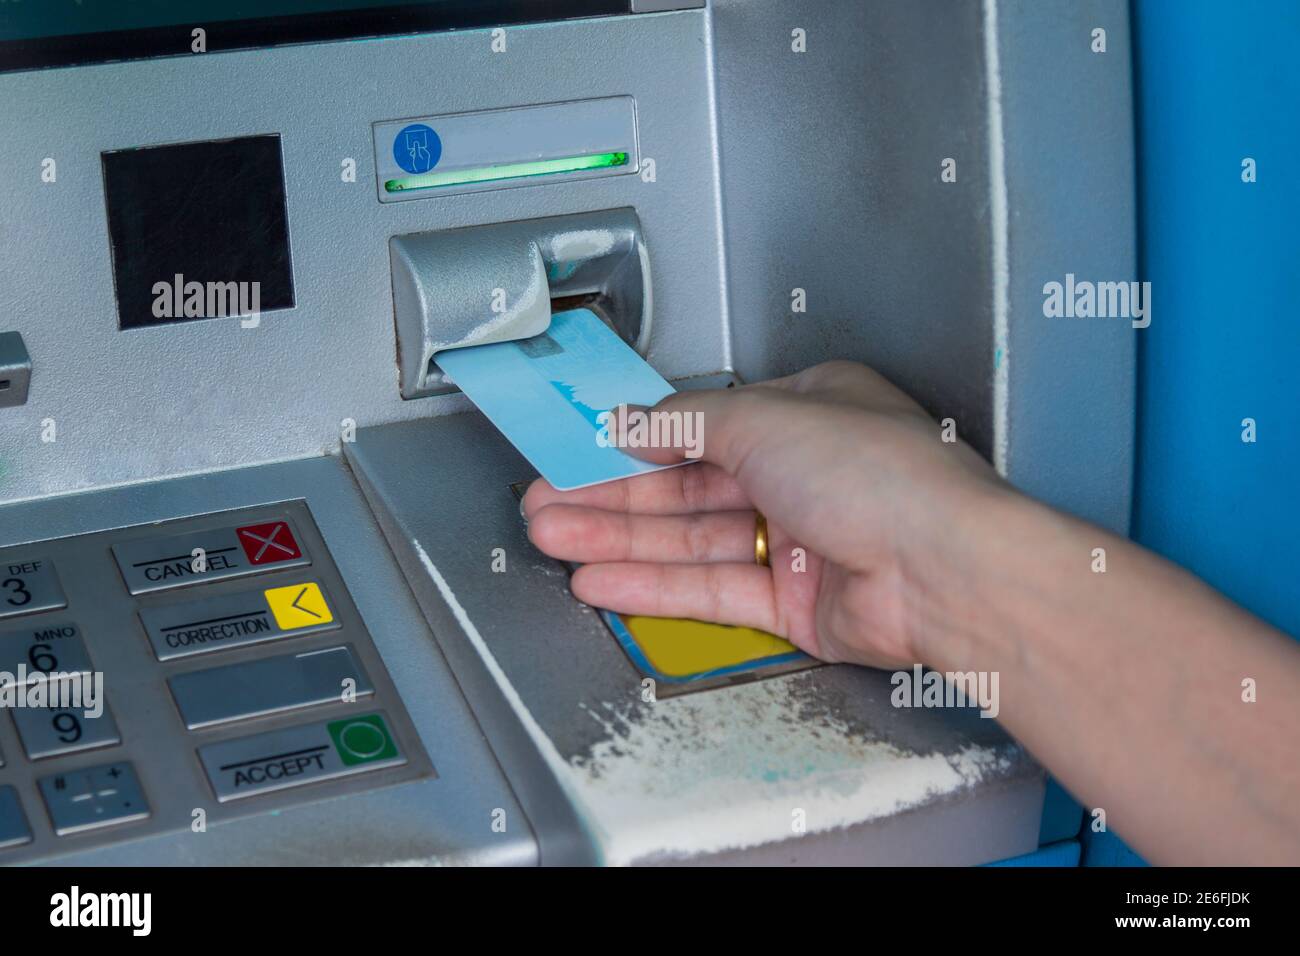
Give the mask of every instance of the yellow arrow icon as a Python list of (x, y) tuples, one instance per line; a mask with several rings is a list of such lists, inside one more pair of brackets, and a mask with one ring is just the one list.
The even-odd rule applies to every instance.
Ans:
[(264, 597), (281, 630), (292, 630), (333, 621), (332, 613), (319, 586), (314, 582), (264, 590)]

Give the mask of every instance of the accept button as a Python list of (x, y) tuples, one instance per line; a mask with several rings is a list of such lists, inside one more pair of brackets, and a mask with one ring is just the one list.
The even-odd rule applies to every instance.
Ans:
[(330, 780), (402, 765), (406, 760), (393, 738), (381, 713), (373, 712), (339, 720), (325, 721), (268, 732), (245, 738), (218, 742), (199, 748), (198, 755), (218, 799), (223, 802), (248, 796)]
[(290, 586), (268, 589), (262, 593), (280, 629), (286, 631), (333, 622), (333, 615), (319, 586), (314, 583), (305, 583)]

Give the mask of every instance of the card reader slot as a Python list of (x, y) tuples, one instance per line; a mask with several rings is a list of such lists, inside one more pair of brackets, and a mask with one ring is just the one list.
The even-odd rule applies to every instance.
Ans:
[(597, 304), (597, 314), (628, 344), (644, 355), (649, 343), (652, 309), (648, 257), (635, 211), (628, 208), (397, 236), (389, 242), (401, 395), (407, 399), (447, 393), (456, 390), (437, 364), (438, 354), (447, 350), (533, 337), (548, 330), (555, 300), (579, 299)]

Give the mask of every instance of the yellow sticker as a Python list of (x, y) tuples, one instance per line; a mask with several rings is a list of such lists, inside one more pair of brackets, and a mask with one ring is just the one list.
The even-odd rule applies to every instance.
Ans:
[(264, 590), (264, 596), (281, 630), (290, 630), (332, 622), (333, 615), (319, 586), (314, 582)]
[(664, 676), (678, 677), (715, 670), (796, 651), (794, 646), (777, 636), (755, 629), (714, 624), (692, 620), (634, 616), (621, 616), (621, 620), (652, 666)]

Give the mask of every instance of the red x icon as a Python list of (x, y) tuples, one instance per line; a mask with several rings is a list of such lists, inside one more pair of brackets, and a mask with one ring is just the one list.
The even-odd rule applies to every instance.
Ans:
[(287, 524), (283, 522), (272, 523), (236, 528), (237, 537), (250, 564), (261, 565), (299, 558), (301, 554), (300, 548)]

